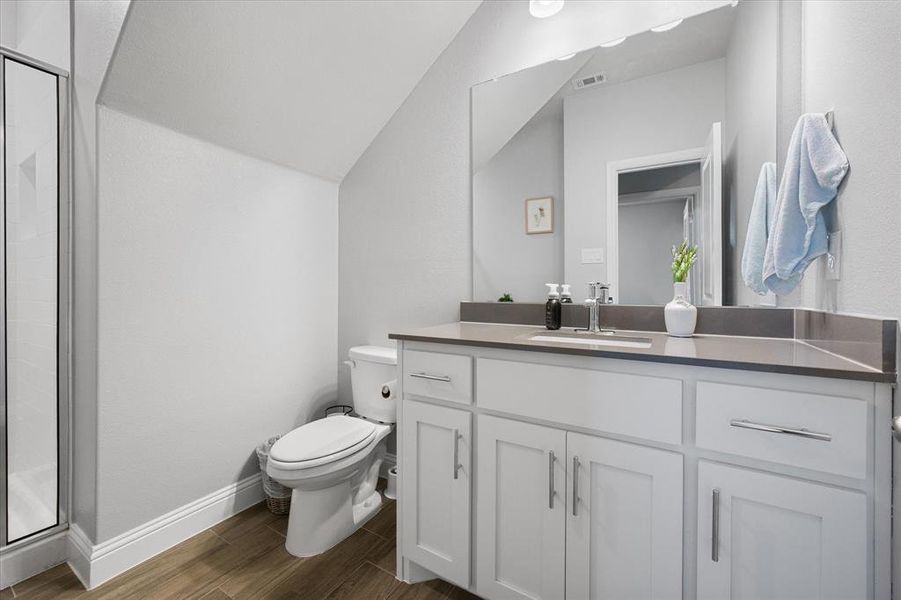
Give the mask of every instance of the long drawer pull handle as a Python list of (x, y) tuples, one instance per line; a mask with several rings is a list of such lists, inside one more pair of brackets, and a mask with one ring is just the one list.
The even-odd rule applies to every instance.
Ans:
[(719, 530), (720, 494), (720, 490), (716, 488), (712, 492), (712, 529), (711, 552), (711, 558), (713, 562), (719, 562)]
[(579, 500), (578, 486), (579, 468), (580, 462), (578, 456), (574, 456), (573, 459), (572, 473), (573, 479), (573, 491), (572, 510), (572, 514), (574, 517), (578, 516), (577, 511), (577, 507)]
[(409, 373), (410, 377), (434, 381), (447, 382), (451, 382), (451, 378), (449, 376), (437, 375), (433, 375), (426, 373)]
[(832, 440), (832, 436), (825, 433), (815, 432), (802, 428), (792, 428), (752, 422), (747, 420), (732, 419), (729, 424), (734, 427), (774, 433), (790, 435), (829, 442)]
[(453, 429), (452, 433), (453, 437), (453, 479), (457, 481), (459, 470), (463, 465), (459, 461), (459, 441), (462, 436), (457, 429)]
[(555, 453), (550, 450), (548, 454), (549, 458), (549, 469), (548, 478), (549, 476), (548, 485), (549, 495), (548, 499), (549, 505), (549, 509), (554, 509), (554, 498), (555, 494), (554, 477)]

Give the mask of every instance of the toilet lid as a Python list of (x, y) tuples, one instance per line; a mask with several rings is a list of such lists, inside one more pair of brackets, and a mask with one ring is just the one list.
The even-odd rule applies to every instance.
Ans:
[(369, 441), (375, 434), (375, 425), (362, 419), (341, 415), (313, 421), (293, 430), (278, 440), (270, 449), (270, 458), (280, 462), (297, 462), (313, 460), (336, 454)]

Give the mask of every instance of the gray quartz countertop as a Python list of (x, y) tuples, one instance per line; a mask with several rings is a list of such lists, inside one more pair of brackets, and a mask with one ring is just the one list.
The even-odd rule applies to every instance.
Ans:
[(535, 335), (574, 334), (574, 329), (564, 328), (555, 333), (541, 326), (467, 322), (456, 322), (409, 331), (389, 334), (390, 339), (554, 353), (747, 370), (879, 382), (894, 382), (897, 374), (882, 371), (841, 356), (820, 349), (798, 339), (716, 335), (696, 335), (690, 338), (675, 338), (659, 332), (617, 330), (616, 335), (646, 338), (650, 339), (650, 347), (625, 347), (579, 343), (540, 341), (528, 339)]

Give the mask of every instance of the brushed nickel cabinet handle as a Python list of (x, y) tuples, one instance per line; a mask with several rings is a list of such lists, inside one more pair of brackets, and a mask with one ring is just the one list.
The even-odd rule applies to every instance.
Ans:
[(766, 432), (782, 434), (829, 442), (832, 440), (832, 436), (825, 433), (815, 432), (802, 428), (793, 428), (752, 422), (747, 420), (742, 420), (734, 419), (730, 421), (730, 426), (734, 427)]
[(549, 451), (548, 456), (549, 457), (548, 488), (549, 495), (548, 500), (549, 509), (554, 509), (554, 504), (555, 489), (554, 484), (554, 474), (555, 454), (553, 451)]
[(463, 467), (463, 465), (459, 463), (459, 441), (462, 436), (457, 429), (453, 429), (452, 433), (453, 437), (453, 479), (456, 480), (458, 479), (458, 475), (459, 469)]
[(719, 562), (719, 531), (720, 491), (718, 488), (714, 488), (712, 492), (712, 529), (711, 552), (711, 558), (713, 562)]
[(572, 514), (574, 517), (578, 516), (577, 507), (579, 501), (578, 484), (579, 469), (580, 463), (578, 456), (574, 456), (573, 459), (572, 473), (573, 479), (573, 491), (572, 510)]
[(449, 383), (452, 379), (448, 376), (438, 375), (434, 375), (426, 373), (410, 373), (409, 375), (410, 377), (428, 380), (434, 381), (447, 382)]

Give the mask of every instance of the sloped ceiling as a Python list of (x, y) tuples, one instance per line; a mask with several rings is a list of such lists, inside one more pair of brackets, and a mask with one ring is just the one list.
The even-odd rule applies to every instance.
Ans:
[(202, 1), (133, 0), (100, 100), (106, 106), (237, 151), (335, 181), (343, 177), (479, 5), (482, 0), (345, 0), (341, 1), (209, 0)]
[(554, 96), (563, 85), (571, 79), (590, 58), (589, 52), (573, 60), (553, 61), (474, 86), (472, 90), (472, 166), (474, 174), (479, 172), (546, 103)]
[[(727, 5), (686, 19), (679, 27), (663, 33), (645, 32), (630, 37), (623, 43), (611, 48), (596, 47), (579, 53), (569, 60), (552, 61), (477, 85), (472, 88), (473, 142), (472, 157), (474, 173), (479, 172), (531, 119), (551, 115), (562, 115), (562, 102), (566, 96), (600, 89), (635, 79), (726, 56), (736, 13), (733, 7)], [(592, 75), (602, 73), (608, 78), (603, 86), (577, 91), (569, 83), (574, 78)]]

